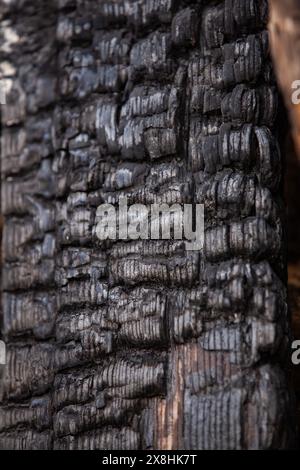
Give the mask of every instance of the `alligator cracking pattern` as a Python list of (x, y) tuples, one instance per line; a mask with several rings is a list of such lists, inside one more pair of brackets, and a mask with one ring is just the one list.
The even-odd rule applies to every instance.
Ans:
[[(289, 339), (283, 234), (283, 205), (281, 197), (281, 159), (276, 138), (277, 95), (268, 49), (266, 0), (185, 1), (181, 0), (18, 0), (0, 1), (1, 32), (1, 73), (8, 85), (7, 105), (2, 107), (1, 155), (2, 211), (4, 215), (2, 284), (3, 334), (9, 351), (1, 387), (0, 448), (15, 449), (252, 449), (288, 448), (292, 443), (291, 404), (285, 372), (285, 356)], [(131, 241), (100, 242), (95, 235), (96, 207), (103, 202), (117, 203), (121, 196), (127, 196), (129, 203), (203, 203), (205, 207), (205, 246), (202, 252), (186, 252), (181, 241)]]

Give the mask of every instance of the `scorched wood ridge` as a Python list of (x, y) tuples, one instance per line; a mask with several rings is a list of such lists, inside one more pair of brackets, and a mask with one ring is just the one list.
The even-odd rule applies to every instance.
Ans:
[[(2, 108), (2, 207), (5, 218), (3, 238), (3, 331), (8, 347), (8, 363), (1, 393), (0, 446), (6, 449), (284, 449), (292, 445), (291, 406), (285, 371), (288, 332), (281, 190), (281, 161), (274, 130), (277, 108), (277, 97), (268, 50), (266, 2), (261, 0), (187, 1), (166, 0), (40, 1), (16, 0), (8, 3), (1, 0), (1, 69), (11, 86), (7, 105)], [(204, 203), (206, 234), (204, 252), (186, 252), (179, 241), (137, 241), (101, 243), (94, 234), (96, 206), (104, 202), (117, 203), (121, 196), (127, 196), (129, 203)]]

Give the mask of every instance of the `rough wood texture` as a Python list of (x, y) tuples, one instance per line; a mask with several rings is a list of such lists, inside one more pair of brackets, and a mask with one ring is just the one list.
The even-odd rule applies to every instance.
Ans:
[[(285, 365), (289, 334), (286, 298), (286, 264), (283, 252), (281, 184), (281, 165), (274, 125), (277, 109), (277, 96), (268, 53), (267, 6), (263, 0), (186, 1), (166, 0), (79, 0), (39, 1), (18, 0), (1, 3), (1, 53), (3, 74), (13, 81), (9, 101), (2, 114), (2, 198), (5, 221), (3, 239), (3, 299), (4, 333), (8, 346), (8, 364), (2, 389), (0, 448), (93, 449), (253, 449), (288, 448), (294, 444), (292, 404), (288, 390)], [(186, 252), (182, 243), (169, 241), (99, 243), (94, 232), (96, 206), (104, 201), (117, 202), (120, 195), (128, 195), (128, 202), (203, 202), (206, 208), (206, 238), (204, 252)]]
[[(300, 104), (293, 103), (292, 96), (294, 92), (293, 83), (298, 81), (297, 88), (299, 91), (300, 73), (300, 5), (299, 0), (269, 0), (270, 6), (270, 19), (269, 23), (271, 50), (276, 69), (279, 84), (282, 90), (286, 105), (289, 111), (292, 125), (296, 151), (300, 160)], [(299, 92), (296, 97), (299, 99)]]

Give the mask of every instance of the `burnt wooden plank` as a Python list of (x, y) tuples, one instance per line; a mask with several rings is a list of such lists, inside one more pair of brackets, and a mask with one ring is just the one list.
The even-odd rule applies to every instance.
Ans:
[[(0, 448), (99, 449), (286, 449), (294, 444), (293, 413), (285, 369), (285, 359), (289, 340), (283, 236), (283, 206), (281, 196), (281, 160), (274, 123), (277, 115), (277, 96), (268, 49), (266, 0), (175, 1), (167, 0), (43, 1), (37, 11), (32, 0), (1, 2), (1, 46), (2, 72), (12, 86), (2, 118), (2, 204), (5, 218), (3, 240), (3, 333), (8, 345), (8, 363), (1, 387)], [(167, 240), (117, 241), (105, 244), (98, 241), (95, 232), (97, 204), (114, 203), (126, 195), (129, 203), (203, 203), (206, 208), (206, 231), (204, 251), (187, 253), (182, 243)]]

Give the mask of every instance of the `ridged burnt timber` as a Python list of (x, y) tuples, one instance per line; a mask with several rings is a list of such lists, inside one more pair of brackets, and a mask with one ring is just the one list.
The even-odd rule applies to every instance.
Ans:
[[(1, 141), (2, 209), (5, 219), (3, 237), (3, 332), (9, 356), (1, 389), (0, 448), (11, 449), (285, 449), (294, 445), (293, 405), (288, 386), (286, 368), (289, 336), (284, 245), (284, 208), (281, 196), (281, 159), (276, 136), (277, 93), (270, 61), (267, 28), (267, 2), (263, 0), (186, 1), (174, 0), (66, 0), (48, 1), (18, 0), (1, 3), (1, 72), (10, 84), (7, 105), (3, 107)], [(130, 203), (201, 203), (205, 205), (205, 245), (203, 251), (188, 252), (180, 241), (156, 240), (100, 242), (95, 232), (97, 206), (105, 202), (117, 204), (125, 195)]]

